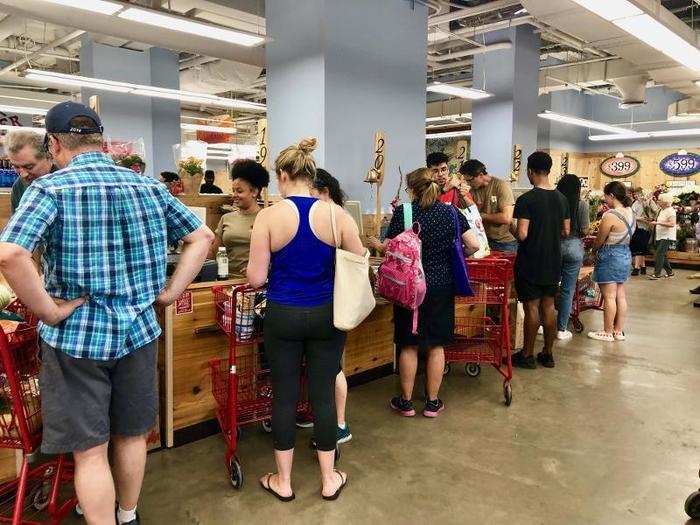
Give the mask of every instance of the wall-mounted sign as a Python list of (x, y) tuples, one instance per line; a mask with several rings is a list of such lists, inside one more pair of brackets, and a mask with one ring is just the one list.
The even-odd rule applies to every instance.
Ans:
[(368, 172), (364, 182), (381, 184), (383, 180), (385, 168), (385, 148), (386, 142), (385, 137), (382, 131), (376, 131), (374, 139), (374, 149), (372, 166)]
[(510, 179), (511, 183), (518, 181), (520, 175), (522, 160), (522, 146), (518, 144), (513, 145), (512, 168)]
[(464, 140), (459, 140), (456, 145), (456, 154), (455, 156), (457, 160), (458, 166), (459, 167), (468, 160), (469, 152), (469, 145), (468, 141)]
[(563, 153), (561, 157), (560, 170), (560, 176), (563, 176), (568, 174), (569, 170), (569, 153), (567, 152), (568, 153)]
[(678, 153), (666, 156), (660, 163), (660, 169), (665, 173), (671, 176), (680, 177), (688, 177), (700, 172), (700, 155), (687, 152), (680, 152)]
[(608, 158), (603, 161), (600, 166), (600, 171), (606, 176), (618, 178), (625, 178), (633, 175), (640, 169), (640, 163), (636, 158), (625, 155), (618, 155)]

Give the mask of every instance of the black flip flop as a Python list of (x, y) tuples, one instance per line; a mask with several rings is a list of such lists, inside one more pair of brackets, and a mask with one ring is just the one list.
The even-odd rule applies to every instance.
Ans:
[(269, 473), (266, 478), (267, 488), (261, 479), (260, 483), (259, 481), (261, 487), (266, 491), (274, 496), (279, 500), (283, 502), (292, 502), (295, 498), (295, 494), (293, 493), (289, 496), (283, 496), (281, 495), (271, 488), (270, 481), (271, 476), (275, 473)]
[(342, 483), (340, 487), (336, 491), (332, 496), (326, 496), (321, 493), (323, 500), (330, 501), (337, 500), (343, 490), (347, 484), (348, 480), (348, 475), (346, 474), (344, 481), (342, 474), (336, 469), (333, 470), (340, 476)]

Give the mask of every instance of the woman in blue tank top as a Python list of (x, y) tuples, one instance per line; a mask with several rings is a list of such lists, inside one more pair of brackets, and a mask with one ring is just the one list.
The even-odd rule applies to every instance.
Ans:
[(251, 251), (247, 274), (250, 285), (261, 286), (268, 280), (268, 299), (264, 328), (266, 352), (271, 368), (273, 392), (272, 425), (277, 472), (265, 475), (260, 481), (262, 487), (282, 501), (292, 501), (295, 496), (290, 482), (296, 433), (296, 410), (299, 394), (302, 357), (306, 358), (309, 380), (309, 394), (314, 414), (314, 428), (322, 482), (321, 496), (325, 499), (336, 499), (347, 482), (347, 475), (334, 469), (337, 427), (334, 393), (335, 378), (339, 369), (345, 335), (333, 326), (333, 295), (335, 254), (334, 235), (331, 224), (331, 205), (336, 208), (337, 236), (343, 249), (364, 255), (365, 249), (360, 240), (357, 227), (352, 218), (336, 205), (311, 196), (310, 189), (317, 169), (311, 154), (316, 144), (316, 139), (306, 139), (281, 151), (275, 163), (279, 190), (285, 200), (259, 212), (254, 225), (251, 240)]

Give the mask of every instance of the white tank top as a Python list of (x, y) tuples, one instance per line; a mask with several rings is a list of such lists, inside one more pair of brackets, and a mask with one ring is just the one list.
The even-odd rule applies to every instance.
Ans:
[[(628, 207), (608, 211), (604, 215), (612, 214), (612, 216), (616, 218), (617, 222), (624, 224), (624, 230), (621, 232), (610, 231), (605, 244), (614, 245), (629, 245), (632, 233), (634, 232), (636, 220), (635, 219), (633, 210)], [(617, 214), (624, 216), (624, 222)]]

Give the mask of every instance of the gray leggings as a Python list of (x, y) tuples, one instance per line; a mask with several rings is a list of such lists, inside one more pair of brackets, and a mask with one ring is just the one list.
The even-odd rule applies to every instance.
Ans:
[(293, 449), (295, 445), (296, 431), (296, 408), (298, 402), (302, 357), (306, 357), (309, 385), (309, 394), (314, 414), (314, 433), (318, 450), (325, 451), (335, 450), (337, 437), (337, 419), (335, 403), (335, 379), (339, 369), (346, 334), (334, 327), (332, 303), (316, 307), (294, 307), (268, 302), (264, 327), (265, 352), (270, 363), (273, 389), (272, 426), (274, 448), (281, 451)]

